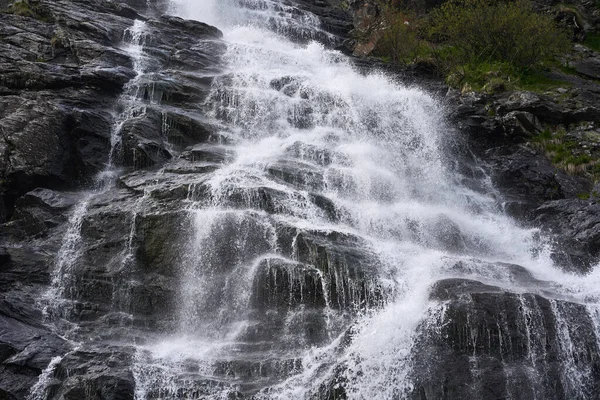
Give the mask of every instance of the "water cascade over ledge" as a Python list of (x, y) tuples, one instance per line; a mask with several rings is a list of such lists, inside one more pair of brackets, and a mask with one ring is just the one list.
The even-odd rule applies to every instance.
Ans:
[[(339, 39), (321, 26), (318, 17), (291, 1), (261, 0), (172, 0), (169, 13), (216, 26), (224, 33), (186, 46), (179, 63), (161, 64), (161, 38), (151, 36), (158, 23), (137, 21), (123, 38), (137, 75), (129, 82), (117, 113), (108, 164), (95, 190), (86, 193), (73, 209), (54, 269), (52, 286), (41, 302), (57, 330), (77, 343), (74, 352), (89, 346), (114, 346), (128, 356), (113, 362), (129, 364), (137, 399), (207, 398), (300, 399), (596, 399), (600, 390), (600, 269), (583, 276), (566, 272), (550, 258), (552, 245), (537, 229), (524, 229), (500, 210), (495, 191), (482, 171), (467, 186), (465, 177), (453, 167), (453, 132), (445, 121), (445, 110), (433, 96), (376, 71), (365, 75), (332, 46)], [(32, 392), (31, 399), (53, 398), (51, 371), (68, 371), (69, 354), (53, 360)], [(150, 122), (159, 121), (160, 129), (153, 138), (148, 134)], [(197, 24), (179, 29), (209, 29)], [(218, 55), (218, 61), (209, 62), (207, 54)]]

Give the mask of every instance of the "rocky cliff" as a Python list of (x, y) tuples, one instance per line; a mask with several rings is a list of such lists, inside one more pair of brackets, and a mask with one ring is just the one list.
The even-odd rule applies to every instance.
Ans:
[[(327, 350), (337, 355), (352, 347), (353, 321), (367, 309), (380, 309), (388, 301), (372, 250), (362, 237), (345, 231), (309, 229), (275, 217), (287, 213), (286, 202), (297, 202), (331, 223), (345, 223), (344, 211), (322, 193), (324, 169), (343, 158), (329, 149), (295, 141), (285, 150), (291, 158), (268, 165), (267, 174), (280, 185), (296, 190), (294, 197), (260, 182), (251, 187), (235, 187), (219, 198), (208, 180), (233, 158), (232, 138), (222, 126), (236, 121), (233, 109), (240, 106), (227, 90), (237, 82), (227, 72), (221, 31), (209, 25), (165, 15), (167, 4), (132, 0), (125, 3), (98, 0), (0, 2), (0, 34), (0, 399), (133, 399), (143, 380), (148, 398), (214, 398), (217, 389), (233, 398), (251, 397), (296, 374), (305, 359), (289, 356), (291, 342), (304, 348), (323, 346), (338, 337)], [(446, 145), (457, 157), (451, 164), (463, 186), (490, 195), (491, 201), (525, 227), (534, 227), (552, 238), (550, 254), (565, 269), (581, 275), (590, 271), (600, 256), (600, 214), (592, 171), (600, 151), (597, 53), (580, 47), (576, 75), (558, 77), (571, 83), (547, 93), (518, 92), (494, 94), (455, 91), (419, 71), (394, 71), (369, 58), (352, 60), (359, 70), (386, 69), (400, 80), (420, 83), (446, 105), (449, 130)], [(502, 398), (591, 399), (600, 391), (600, 358), (597, 316), (574, 298), (550, 295), (553, 288), (519, 265), (473, 259), (448, 263), (447, 277), (436, 282), (427, 296), (445, 307), (438, 328), (420, 324), (409, 396), (416, 399)], [(187, 359), (176, 366), (186, 373), (166, 382), (169, 370), (138, 349), (180, 325), (181, 301), (192, 302), (198, 319), (217, 311), (218, 301), (204, 309), (181, 295), (181, 282), (194, 223), (209, 226), (210, 220), (190, 221), (189, 201), (200, 202), (207, 209), (226, 202), (227, 210), (245, 210), (243, 216), (225, 211), (213, 233), (225, 239), (209, 245), (202, 257), (218, 257), (219, 273), (203, 276), (210, 284), (203, 289), (219, 298), (221, 288), (236, 284), (235, 266), (268, 253), (253, 269), (248, 306), (252, 321), (260, 321), (244, 332), (244, 345), (215, 362), (209, 374)], [(308, 36), (295, 30), (291, 35), (296, 42), (314, 38), (331, 47), (367, 53), (372, 43), (347, 40), (351, 30), (366, 30), (378, 11), (370, 2), (296, 1), (298, 9), (319, 16), (322, 29)], [(434, 233), (423, 233), (428, 227), (407, 221), (406, 234), (455, 255), (486, 246), (464, 235), (451, 219), (439, 217)], [(269, 90), (301, 101), (287, 121), (296, 130), (313, 128), (315, 110), (303, 100), (336, 103), (303, 87), (297, 77), (286, 76), (271, 80)], [(350, 362), (324, 362), (320, 369), (326, 377), (313, 398), (353, 398), (345, 388)], [(520, 292), (476, 280), (472, 271), (481, 270), (528, 288)], [(555, 158), (554, 142), (567, 143), (574, 158), (585, 155), (584, 170)], [(217, 111), (221, 125), (208, 117), (211, 102), (229, 105)], [(236, 296), (225, 314), (219, 321), (236, 317)], [(275, 349), (276, 356), (265, 360), (256, 355)], [(579, 381), (563, 372), (570, 367)], [(385, 372), (402, 376), (400, 369)], [(191, 330), (207, 329), (192, 324)]]

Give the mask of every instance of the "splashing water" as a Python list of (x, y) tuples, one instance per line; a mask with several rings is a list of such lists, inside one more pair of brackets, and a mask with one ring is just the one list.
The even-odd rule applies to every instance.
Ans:
[[(159, 338), (138, 346), (133, 369), (137, 399), (198, 398), (229, 398), (248, 394), (258, 399), (310, 398), (340, 390), (349, 398), (408, 398), (415, 387), (415, 351), (422, 332), (440, 336), (447, 321), (448, 303), (431, 299), (432, 286), (444, 279), (474, 280), (516, 295), (532, 381), (541, 381), (536, 372), (546, 360), (545, 348), (535, 335), (543, 318), (535, 295), (548, 296), (564, 372), (563, 383), (569, 393), (584, 398), (589, 372), (578, 364), (585, 357), (578, 353), (561, 300), (584, 305), (599, 341), (600, 269), (585, 277), (570, 275), (552, 264), (547, 244), (535, 229), (523, 229), (499, 211), (493, 198), (486, 194), (486, 181), (478, 191), (459, 185), (460, 178), (450, 169), (445, 148), (452, 137), (445, 124), (443, 106), (420, 89), (403, 86), (382, 73), (360, 74), (346, 57), (324, 45), (336, 39), (322, 29), (318, 17), (287, 2), (264, 0), (173, 0), (171, 13), (216, 25), (224, 31), (227, 50), (222, 59), (227, 68), (214, 81), (204, 107), (223, 141), (196, 146), (191, 150), (219, 158), (218, 168), (200, 179), (190, 178), (184, 212), (187, 220), (183, 256), (174, 262), (178, 289), (174, 328)], [(80, 255), (81, 227), (94, 196), (113, 187), (123, 123), (146, 112), (138, 91), (149, 60), (144, 51), (144, 22), (138, 21), (125, 35), (126, 49), (132, 56), (137, 76), (127, 85), (111, 139), (109, 165), (99, 179), (101, 189), (91, 192), (75, 207), (57, 262), (50, 298), (68, 298), (70, 273)], [(146, 190), (135, 208), (122, 265), (133, 263), (136, 223), (148, 194)], [(501, 362), (507, 344), (498, 336)], [(169, 127), (163, 114), (162, 134), (168, 135)], [(478, 336), (468, 337), (475, 353)], [(58, 361), (53, 360), (44, 381)]]
[[(318, 38), (322, 30), (315, 15), (276, 1), (193, 1), (173, 0), (171, 12), (223, 28), (228, 49), (223, 59), (229, 69), (214, 81), (206, 106), (211, 117), (227, 128), (220, 134), (231, 139), (221, 147), (228, 154), (225, 164), (201, 183), (203, 196), (189, 196), (189, 215), (193, 229), (181, 268), (180, 329), (160, 342), (139, 347), (136, 368), (137, 398), (169, 398), (174, 395), (206, 395), (212, 398), (248, 392), (263, 400), (316, 397), (326, 382), (340, 378), (348, 398), (405, 398), (413, 388), (411, 376), (417, 332), (438, 330), (445, 318), (445, 303), (430, 301), (430, 289), (438, 280), (450, 278), (473, 279), (515, 293), (552, 293), (553, 297), (588, 304), (597, 324), (599, 270), (586, 277), (570, 275), (553, 266), (546, 245), (535, 230), (521, 228), (497, 210), (494, 200), (485, 194), (462, 187), (446, 163), (444, 145), (448, 140), (441, 106), (425, 92), (400, 85), (381, 74), (360, 75), (342, 54), (305, 39)], [(532, 369), (538, 364), (529, 329), (534, 329), (534, 315), (521, 296), (522, 324), (529, 341)], [(562, 353), (569, 353), (569, 334), (559, 311), (554, 309)], [(565, 357), (566, 385), (576, 384), (580, 378), (572, 357)], [(506, 263), (521, 265), (529, 278), (523, 280)]]
[(29, 395), (26, 400), (43, 400), (47, 398), (46, 393), (46, 389), (52, 380), (52, 375), (54, 371), (57, 366), (62, 361), (63, 357), (61, 355), (56, 357), (52, 358), (50, 362), (46, 368), (42, 372), (39, 378), (37, 383), (32, 387)]

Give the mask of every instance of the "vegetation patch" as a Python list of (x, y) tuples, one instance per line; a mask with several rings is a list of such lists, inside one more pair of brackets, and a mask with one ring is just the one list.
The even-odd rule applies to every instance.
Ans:
[(575, 140), (567, 138), (566, 129), (562, 128), (553, 132), (548, 128), (532, 138), (531, 143), (532, 147), (544, 152), (554, 165), (570, 174), (585, 176), (595, 181), (600, 180), (600, 164), (597, 157), (594, 157), (588, 152)]
[(17, 15), (24, 17), (36, 19), (45, 22), (53, 22), (54, 20), (52, 14), (45, 8), (41, 6), (38, 2), (27, 0), (17, 0), (10, 4), (7, 10), (4, 10), (5, 13)]
[(6, 12), (12, 14), (31, 18), (35, 18), (36, 15), (32, 8), (27, 0), (18, 0), (10, 4)]
[(600, 52), (600, 33), (592, 32), (586, 34), (586, 37), (583, 43), (585, 46), (597, 52)]
[(559, 65), (558, 58), (570, 50), (569, 36), (559, 28), (550, 16), (536, 13), (526, 0), (501, 1), (497, 0), (449, 0), (425, 16), (395, 2), (382, 4), (382, 31), (375, 54), (395, 64), (402, 65), (426, 62), (453, 87), (491, 92), (513, 89), (541, 90), (559, 86), (565, 86), (565, 82), (545, 78), (544, 73), (548, 68)]

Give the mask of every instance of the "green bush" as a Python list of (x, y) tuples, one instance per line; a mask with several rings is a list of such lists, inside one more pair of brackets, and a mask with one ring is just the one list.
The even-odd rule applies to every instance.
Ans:
[(398, 65), (421, 63), (445, 78), (449, 85), (467, 90), (481, 90), (492, 93), (515, 88), (534, 90), (551, 86), (565, 86), (564, 82), (548, 80), (542, 71), (556, 62), (556, 58), (571, 49), (568, 34), (558, 28), (550, 16), (534, 12), (527, 0), (450, 0), (428, 14), (419, 13), (409, 0), (378, 0), (381, 11), (379, 38), (374, 54)]
[(420, 22), (415, 13), (405, 10), (401, 11), (390, 5), (383, 5), (382, 22), (384, 28), (378, 41), (374, 54), (387, 59), (394, 64), (405, 65), (412, 63), (417, 59), (425, 56), (430, 53), (430, 45), (423, 37), (420, 26)]
[(25, 17), (34, 18), (35, 14), (27, 0), (17, 0), (9, 6), (8, 10), (8, 14), (9, 13)]
[(4, 12), (10, 14), (18, 15), (24, 17), (36, 19), (45, 22), (55, 22), (51, 12), (38, 0), (17, 0), (9, 5), (8, 9), (3, 11)]
[(591, 32), (586, 34), (586, 37), (583, 44), (588, 47), (595, 51), (600, 52), (600, 34), (595, 32)]
[(527, 70), (544, 64), (567, 51), (569, 44), (568, 36), (558, 29), (551, 17), (535, 13), (527, 1), (519, 0), (505, 2), (496, 0), (450, 0), (430, 14), (430, 40), (452, 49), (450, 58), (447, 49), (441, 58), (447, 69), (452, 70), (463, 65), (495, 62), (508, 64), (518, 69)]

